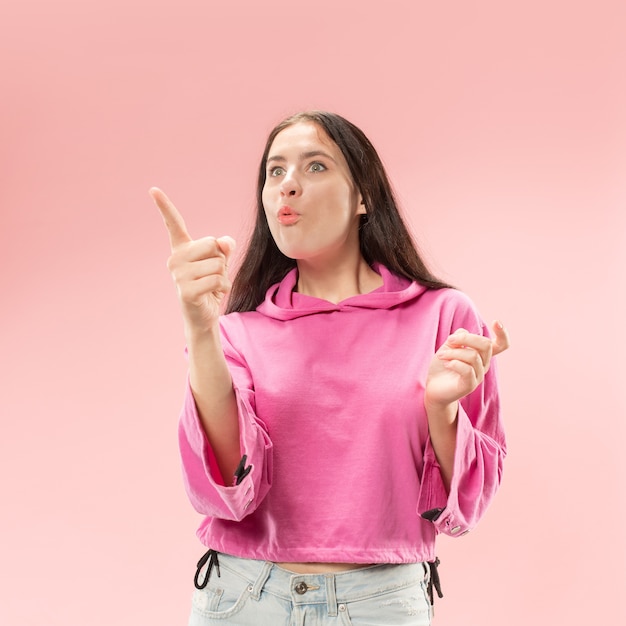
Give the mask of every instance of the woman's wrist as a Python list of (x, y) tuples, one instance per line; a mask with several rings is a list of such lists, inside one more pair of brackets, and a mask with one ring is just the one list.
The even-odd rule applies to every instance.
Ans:
[(455, 401), (451, 403), (442, 404), (436, 402), (432, 402), (425, 398), (424, 403), (425, 410), (428, 418), (429, 425), (451, 426), (456, 424), (459, 402)]

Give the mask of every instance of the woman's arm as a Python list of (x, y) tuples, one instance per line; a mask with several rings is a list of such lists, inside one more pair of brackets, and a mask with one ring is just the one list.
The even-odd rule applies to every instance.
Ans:
[(491, 358), (509, 347), (508, 333), (499, 322), (495, 322), (493, 328), (495, 340), (461, 329), (456, 330), (438, 350), (430, 366), (425, 389), (424, 403), (428, 419), (430, 440), (438, 462), (445, 487), (448, 492), (452, 479), (456, 446), (459, 400), (473, 392), (482, 382), (490, 366)]
[(239, 425), (236, 399), (219, 336), (219, 327), (215, 324), (207, 333), (197, 333), (192, 329), (186, 329), (187, 345), (189, 360), (189, 381), (201, 423), (211, 447), (225, 485), (232, 484), (234, 473), (241, 459)]
[(193, 240), (187, 230), (182, 216), (164, 193), (156, 188), (151, 188), (150, 193), (163, 217), (170, 238), (171, 254), (168, 260), (168, 267), (175, 282), (182, 310), (189, 360), (189, 380), (201, 424), (210, 443), (225, 485), (231, 484), (235, 470), (240, 462), (240, 441), (236, 398), (220, 339), (218, 320), (222, 301), (231, 286), (227, 274), (227, 263), (236, 243), (229, 237), (216, 238), (210, 237)]

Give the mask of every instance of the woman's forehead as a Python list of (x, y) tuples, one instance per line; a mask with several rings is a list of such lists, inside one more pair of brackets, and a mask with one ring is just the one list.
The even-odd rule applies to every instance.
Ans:
[(294, 123), (280, 131), (273, 140), (270, 149), (270, 155), (275, 148), (284, 147), (289, 147), (293, 145), (316, 144), (321, 144), (330, 149), (338, 150), (337, 144), (331, 139), (323, 128), (318, 124), (312, 121), (305, 120)]

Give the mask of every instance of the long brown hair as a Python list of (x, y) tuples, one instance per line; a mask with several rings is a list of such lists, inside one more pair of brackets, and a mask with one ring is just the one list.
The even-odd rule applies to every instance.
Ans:
[(368, 264), (378, 262), (397, 274), (418, 282), (429, 288), (438, 289), (450, 286), (435, 277), (426, 267), (401, 217), (393, 191), (383, 165), (375, 149), (363, 132), (353, 124), (337, 114), (321, 111), (305, 111), (292, 116), (279, 123), (269, 134), (260, 164), (258, 176), (256, 221), (248, 246), (234, 280), (225, 313), (254, 310), (262, 302), (269, 287), (283, 279), (286, 274), (296, 266), (296, 261), (282, 254), (272, 238), (262, 203), (262, 193), (266, 178), (266, 163), (270, 148), (276, 136), (287, 127), (300, 122), (311, 122), (323, 129), (343, 153), (356, 186), (360, 190), (368, 214), (363, 215), (359, 232), (361, 253)]

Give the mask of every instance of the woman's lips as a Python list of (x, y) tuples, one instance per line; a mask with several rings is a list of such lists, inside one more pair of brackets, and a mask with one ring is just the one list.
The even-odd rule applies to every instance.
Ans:
[(284, 225), (292, 225), (296, 223), (300, 219), (300, 215), (291, 208), (292, 207), (282, 206), (279, 211), (277, 217), (278, 222)]

